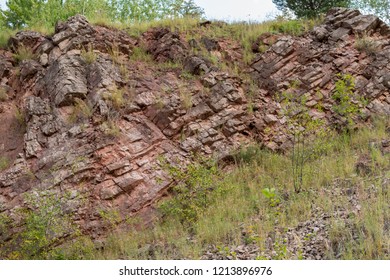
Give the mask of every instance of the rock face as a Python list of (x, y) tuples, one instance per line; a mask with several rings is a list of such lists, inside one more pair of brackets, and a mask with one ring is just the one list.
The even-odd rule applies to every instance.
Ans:
[[(161, 28), (150, 29), (137, 40), (123, 32), (100, 26), (91, 26), (83, 16), (77, 16), (57, 25), (54, 36), (46, 37), (34, 32), (20, 32), (10, 40), (11, 51), (15, 51), (21, 46), (29, 46), (38, 59), (22, 61), (20, 65), (20, 75), (16, 75), (15, 64), (10, 51), (0, 51), (0, 70), (1, 88), (5, 88), (9, 97), (0, 113), (0, 132), (7, 131), (6, 122), (14, 116), (16, 105), (22, 113), (20, 125), (8, 133), (20, 140), (12, 141), (0, 136), (0, 147), (13, 163), (0, 173), (0, 212), (11, 214), (23, 205), (25, 192), (48, 190), (72, 193), (70, 207), (83, 231), (96, 239), (103, 235), (106, 227), (100, 211), (116, 210), (124, 221), (129, 216), (144, 214), (163, 195), (172, 182), (162, 166), (161, 159), (165, 158), (168, 163), (186, 165), (194, 152), (221, 157), (255, 139), (272, 149), (281, 149), (290, 142), (286, 130), (286, 120), (280, 116), (281, 105), (275, 97), (278, 93), (289, 90), (292, 83), (296, 84), (294, 91), (306, 93), (311, 116), (322, 119), (331, 124), (336, 121), (332, 107), (331, 93), (338, 73), (350, 73), (356, 78), (356, 90), (367, 99), (366, 114), (377, 113), (390, 115), (390, 63), (389, 28), (376, 17), (360, 15), (357, 11), (335, 9), (330, 12), (323, 25), (317, 27), (309, 34), (298, 38), (276, 35), (261, 35), (252, 48), (258, 53), (260, 45), (267, 45), (268, 50), (259, 54), (245, 71), (250, 73), (252, 80), (248, 81), (222, 70), (193, 50), (204, 47), (207, 51), (214, 52), (229, 61), (240, 61), (243, 57), (237, 43), (203, 37), (198, 43), (194, 39), (187, 42), (180, 33)], [(375, 53), (370, 55), (356, 49), (355, 44), (358, 34), (365, 33), (375, 42)], [(136, 61), (133, 52), (134, 48), (143, 48), (154, 61)], [(193, 75), (189, 80), (178, 69), (166, 67), (167, 62), (180, 62), (187, 73)], [(77, 197), (83, 197), (83, 204), (76, 203)], [(252, 82), (258, 85), (253, 89), (249, 89)]]
[[(283, 92), (291, 92), (308, 95), (306, 105), (312, 108), (309, 114), (314, 118), (321, 118), (330, 123), (338, 122), (332, 109), (334, 102), (331, 97), (335, 87), (335, 83), (338, 74), (349, 74), (354, 77), (356, 93), (368, 100), (368, 105), (363, 110), (366, 115), (379, 113), (390, 116), (390, 97), (386, 77), (390, 70), (388, 62), (390, 49), (388, 43), (389, 38), (388, 33), (390, 29), (376, 17), (361, 15), (359, 11), (338, 8), (331, 10), (327, 16), (323, 25), (318, 26), (307, 36), (296, 38), (289, 36), (279, 36), (266, 52), (255, 59), (251, 65), (253, 78), (260, 88), (260, 94), (266, 102), (262, 102), (264, 110), (256, 111), (254, 120), (257, 131), (265, 142), (270, 141), (269, 147), (281, 146), (285, 141), (283, 119), (275, 119), (275, 113), (280, 105), (273, 96)], [(373, 52), (369, 52), (364, 49), (357, 50), (357, 42), (361, 36), (368, 36), (365, 40), (372, 43)], [(264, 132), (271, 123), (273, 128), (271, 135)], [(267, 44), (269, 36), (261, 38)], [(270, 123), (270, 115), (274, 116)]]

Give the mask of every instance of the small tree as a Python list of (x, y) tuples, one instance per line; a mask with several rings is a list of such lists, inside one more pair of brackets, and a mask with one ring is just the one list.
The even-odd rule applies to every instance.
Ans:
[(203, 16), (204, 15), (204, 11), (202, 7), (197, 6), (193, 0), (178, 0), (173, 4), (173, 8), (177, 16), (186, 17), (192, 17), (199, 18)]
[(320, 119), (313, 119), (309, 113), (309, 109), (306, 104), (307, 100), (306, 94), (298, 92), (294, 90), (297, 85), (294, 82), (290, 89), (290, 92), (283, 92), (280, 97), (282, 106), (281, 115), (287, 119), (287, 133), (291, 138), (292, 142), (291, 159), (292, 175), (294, 190), (297, 194), (303, 190), (304, 176), (304, 167), (307, 162), (316, 152), (311, 142), (325, 133), (324, 121)]
[(325, 13), (332, 7), (349, 7), (351, 0), (272, 0), (278, 9), (284, 12), (291, 10), (298, 18), (317, 18), (320, 14)]

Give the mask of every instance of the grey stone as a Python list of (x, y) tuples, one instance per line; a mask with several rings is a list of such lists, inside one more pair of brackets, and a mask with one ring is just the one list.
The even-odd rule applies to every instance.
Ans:
[(208, 63), (203, 59), (197, 56), (190, 56), (186, 58), (184, 62), (184, 70), (192, 74), (197, 75), (201, 75), (209, 72), (210, 70), (209, 66), (208, 68)]
[(25, 146), (25, 152), (26, 158), (30, 158), (38, 156), (38, 154), (42, 149), (41, 145), (39, 143), (36, 139), (31, 139), (33, 140), (26, 141)]
[(87, 85), (86, 72), (83, 62), (80, 57), (74, 56), (62, 56), (47, 69), (47, 74), (44, 79), (44, 87), (56, 106), (63, 106), (72, 104), (75, 98), (85, 99), (88, 91)]
[(266, 123), (271, 124), (278, 122), (278, 118), (276, 116), (269, 114), (267, 114), (264, 118), (264, 119)]
[(46, 136), (50, 136), (54, 134), (59, 130), (58, 126), (59, 126), (57, 122), (54, 120), (52, 120), (43, 125), (41, 128), (42, 133)]
[(106, 200), (112, 199), (125, 192), (119, 187), (116, 185), (112, 185), (112, 186), (101, 189), (100, 194), (101, 199)]
[(43, 66), (47, 66), (49, 62), (48, 56), (49, 55), (45, 53), (41, 55), (39, 59), (40, 64)]
[(23, 80), (27, 78), (30, 78), (35, 75), (42, 70), (42, 66), (37, 61), (33, 60), (25, 60), (20, 63), (20, 78)]
[(390, 73), (388, 73), (383, 76), (383, 82), (382, 80), (383, 85), (389, 89), (390, 89)]
[(34, 115), (39, 116), (47, 114), (50, 114), (51, 110), (48, 100), (44, 100), (39, 97), (33, 96), (28, 96), (26, 100), (25, 110), (27, 118), (31, 118)]
[(334, 41), (342, 40), (343, 39), (348, 35), (351, 33), (351, 29), (341, 27), (333, 31), (330, 35), (330, 39)]
[(135, 171), (131, 171), (133, 172), (128, 173), (121, 177), (117, 178), (114, 179), (114, 181), (119, 187), (127, 192), (128, 192), (144, 180), (142, 175), (139, 173)]
[(53, 35), (52, 40), (55, 45), (57, 45), (63, 41), (69, 38), (71, 38), (77, 36), (77, 35), (78, 34), (71, 30), (64, 30), (63, 32), (57, 33)]
[(112, 172), (118, 169), (125, 167), (129, 165), (129, 162), (127, 161), (118, 161), (120, 162), (115, 162), (106, 166), (109, 171)]
[(371, 15), (359, 15), (357, 16), (352, 18), (344, 22), (343, 22), (342, 26), (345, 28), (351, 29), (355, 32), (360, 34), (369, 32), (375, 30), (378, 26), (380, 22), (379, 18), (377, 16)]
[(43, 41), (47, 40), (46, 39), (41, 33), (33, 31), (25, 30), (16, 33), (15, 36), (11, 37), (8, 44), (11, 50), (15, 52), (17, 52), (18, 48), (22, 46), (28, 47), (32, 50), (35, 51)]
[(203, 36), (200, 41), (206, 48), (209, 52), (212, 51), (219, 50), (220, 48), (217, 41), (214, 39), (206, 37)]
[(328, 30), (324, 27), (323, 26), (319, 26), (314, 28), (313, 27), (312, 33), (314, 37), (315, 37), (317, 41), (322, 42), (328, 39), (329, 34)]

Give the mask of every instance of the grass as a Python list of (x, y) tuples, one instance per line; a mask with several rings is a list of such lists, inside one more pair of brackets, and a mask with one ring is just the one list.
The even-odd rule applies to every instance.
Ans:
[(366, 34), (362, 34), (361, 36), (357, 35), (356, 37), (355, 48), (361, 52), (365, 52), (368, 55), (372, 55), (378, 52), (378, 46), (375, 42), (375, 40), (371, 38)]
[(121, 60), (121, 53), (117, 44), (115, 42), (114, 45), (108, 51), (109, 54), (113, 62), (118, 65), (122, 65), (123, 62)]
[(81, 53), (82, 54), (80, 54), (82, 58), (87, 64), (91, 64), (95, 62), (97, 58), (97, 54), (95, 53), (91, 44), (89, 44), (87, 48), (82, 48)]
[(52, 36), (55, 32), (55, 27), (47, 24), (37, 24), (24, 28), (27, 30), (32, 30), (40, 33), (47, 36)]
[(6, 169), (10, 166), (10, 162), (8, 158), (3, 156), (0, 156), (0, 171), (2, 171)]
[(35, 60), (37, 57), (37, 55), (33, 53), (33, 51), (30, 47), (22, 45), (20, 46), (19, 46), (16, 52), (16, 53), (13, 54), (14, 59), (19, 63), (25, 60)]
[(185, 32), (195, 29), (199, 25), (199, 20), (191, 17), (184, 18), (166, 19), (156, 20), (148, 22), (138, 22), (125, 26), (125, 30), (132, 36), (138, 37), (151, 28), (160, 27), (164, 27), (169, 29), (174, 32), (174, 31)]
[(147, 53), (145, 49), (141, 47), (134, 47), (132, 51), (133, 51), (130, 59), (133, 61), (137, 61), (144, 62), (148, 63), (153, 61), (153, 60), (151, 55)]
[(0, 48), (2, 48), (4, 49), (8, 47), (8, 42), (11, 36), (12, 37), (16, 32), (17, 31), (8, 29), (4, 29), (0, 31)]
[(104, 95), (104, 99), (110, 102), (113, 108), (117, 109), (118, 110), (124, 106), (125, 105), (124, 90), (122, 89), (115, 88), (113, 89), (108, 93)]
[(193, 105), (192, 97), (191, 93), (188, 89), (184, 88), (180, 88), (180, 97), (181, 103), (183, 108), (187, 110), (191, 108)]
[[(113, 27), (124, 30), (130, 35), (135, 37), (139, 37), (151, 28), (160, 27), (167, 28), (173, 32), (179, 32), (182, 38), (187, 40), (194, 39), (198, 40), (203, 36), (220, 39), (223, 38), (238, 41), (242, 46), (244, 50), (243, 59), (245, 63), (251, 62), (254, 56), (251, 49), (253, 43), (261, 34), (266, 33), (283, 34), (295, 36), (299, 36), (312, 29), (315, 25), (320, 23), (321, 19), (313, 20), (292, 20), (280, 18), (271, 21), (261, 22), (237, 22), (229, 23), (215, 22), (205, 27), (200, 27), (200, 19), (188, 18), (165, 19), (146, 22), (139, 22), (128, 24), (123, 24), (113, 23), (106, 19), (92, 20), (92, 23), (109, 27)], [(151, 58), (142, 48), (135, 47), (131, 58), (136, 61), (141, 61), (150, 62)]]
[(73, 111), (69, 117), (69, 122), (72, 123), (76, 123), (78, 120), (83, 119), (89, 119), (93, 114), (93, 109), (89, 103), (79, 98), (75, 98), (74, 103)]
[[(326, 259), (389, 259), (390, 239), (389, 233), (390, 209), (389, 189), (387, 179), (390, 175), (390, 155), (381, 154), (376, 150), (372, 153), (369, 143), (389, 138), (385, 128), (390, 124), (388, 120), (377, 120), (370, 125), (351, 134), (343, 134), (329, 138), (329, 144), (323, 150), (321, 156), (312, 159), (305, 167), (304, 192), (294, 193), (289, 156), (276, 153), (253, 146), (239, 150), (234, 156), (235, 162), (233, 170), (228, 173), (221, 169), (214, 169), (215, 165), (193, 164), (188, 172), (176, 168), (168, 167), (180, 182), (184, 182), (176, 192), (176, 197), (164, 201), (158, 208), (161, 213), (160, 219), (151, 227), (135, 230), (131, 223), (140, 224), (129, 219), (131, 231), (113, 231), (106, 241), (104, 249), (84, 257), (103, 259), (127, 258), (132, 259), (199, 259), (209, 245), (215, 245), (227, 254), (235, 255), (227, 249), (232, 245), (256, 243), (262, 250), (266, 250), (266, 239), (277, 231), (281, 234), (287, 229), (297, 227), (299, 223), (307, 221), (315, 217), (314, 209), (330, 215), (331, 219), (327, 227), (329, 234), (330, 245), (326, 252)], [(372, 174), (361, 176), (356, 173), (357, 158), (364, 153), (371, 154)], [(276, 239), (274, 245), (278, 249), (274, 259), (303, 258), (300, 254), (294, 256), (289, 252), (283, 239)], [(360, 209), (357, 213), (345, 192), (346, 189), (355, 189)], [(347, 216), (336, 214), (343, 210)], [(192, 208), (195, 212), (182, 212)], [(247, 233), (245, 237), (242, 233), (243, 228)], [(193, 186), (186, 191), (186, 186)]]
[(120, 129), (119, 127), (114, 120), (109, 120), (105, 122), (103, 122), (102, 127), (102, 129), (105, 135), (113, 137), (118, 137), (120, 134)]
[(124, 24), (119, 22), (114, 22), (109, 18), (108, 17), (103, 15), (98, 15), (100, 16), (89, 17), (88, 19), (91, 24), (101, 26), (108, 28), (124, 29)]

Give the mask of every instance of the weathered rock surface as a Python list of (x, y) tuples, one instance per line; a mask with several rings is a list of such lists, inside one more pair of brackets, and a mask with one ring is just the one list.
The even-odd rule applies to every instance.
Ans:
[[(285, 137), (279, 135), (286, 130), (282, 119), (277, 120), (280, 105), (277, 97), (280, 93), (288, 92), (300, 95), (304, 94), (308, 97), (306, 105), (312, 108), (309, 114), (314, 118), (320, 118), (329, 123), (336, 122), (332, 109), (334, 102), (331, 97), (339, 74), (351, 74), (354, 78), (356, 91), (369, 102), (364, 111), (367, 116), (371, 114), (377, 114), (390, 115), (390, 96), (387, 86), (387, 74), (390, 70), (389, 63), (390, 46), (388, 44), (389, 37), (383, 36), (384, 25), (377, 17), (361, 15), (359, 11), (344, 9), (332, 9), (327, 16), (323, 25), (315, 27), (311, 34), (300, 38), (296, 38), (289, 36), (279, 36), (266, 52), (258, 56), (251, 65), (253, 78), (260, 88), (259, 95), (263, 110), (255, 111), (254, 123), (257, 131), (270, 148), (283, 145)], [(356, 42), (361, 33), (370, 35), (367, 40), (377, 43), (375, 53), (369, 54), (363, 50), (356, 50)], [(272, 124), (273, 130), (271, 135), (266, 133), (270, 124)], [(261, 36), (260, 41), (269, 38), (269, 36)]]
[[(200, 42), (186, 42), (181, 34), (162, 28), (149, 29), (138, 41), (124, 32), (100, 26), (91, 26), (83, 16), (77, 16), (57, 25), (55, 35), (48, 37), (25, 30), (10, 40), (11, 51), (22, 45), (31, 47), (39, 59), (20, 63), (20, 75), (16, 74), (15, 64), (10, 51), (0, 51), (0, 69), (1, 87), (7, 88), (9, 97), (0, 113), (0, 136), (8, 131), (9, 137), (0, 137), (0, 149), (14, 161), (10, 167), (0, 172), (0, 212), (13, 213), (23, 202), (23, 193), (33, 190), (53, 190), (60, 193), (70, 191), (83, 197), (84, 204), (74, 203), (72, 210), (85, 233), (97, 238), (105, 234), (105, 226), (99, 213), (103, 210), (116, 210), (123, 219), (143, 212), (164, 194), (172, 181), (162, 167), (161, 158), (165, 158), (169, 163), (185, 166), (191, 153), (195, 152), (222, 157), (237, 148), (256, 139), (271, 149), (283, 149), (289, 142), (286, 132), (286, 120), (280, 116), (281, 105), (275, 95), (289, 89), (292, 83), (296, 84), (295, 92), (308, 94), (307, 105), (313, 118), (323, 119), (330, 124), (334, 123), (331, 94), (338, 73), (351, 73), (356, 79), (356, 90), (369, 101), (364, 109), (367, 115), (380, 113), (390, 116), (389, 76), (390, 72), (390, 51), (388, 27), (372, 16), (363, 16), (357, 11), (339, 9), (331, 11), (324, 23), (309, 34), (296, 38), (290, 36), (264, 35), (253, 45), (254, 52), (259, 52), (259, 45), (266, 45), (268, 50), (258, 55), (249, 68), (253, 81), (259, 86), (249, 92), (249, 82), (219, 69), (216, 65), (194, 52), (195, 48), (204, 48), (231, 62), (242, 62), (243, 55), (238, 43), (204, 37)], [(356, 34), (364, 32), (377, 42), (377, 51), (372, 56), (355, 48)], [(133, 60), (134, 47), (143, 48), (153, 57), (154, 63)], [(190, 79), (182, 77), (180, 69), (163, 68), (158, 65), (169, 61), (183, 63), (184, 70), (195, 76)], [(16, 106), (25, 114), (21, 118), (22, 124), (11, 129), (6, 125), (14, 116)], [(252, 249), (241, 249), (251, 256)], [(89, 52), (90, 58), (86, 59), (85, 52)], [(323, 110), (317, 109), (320, 102)]]

